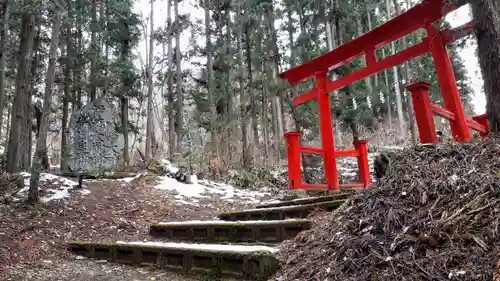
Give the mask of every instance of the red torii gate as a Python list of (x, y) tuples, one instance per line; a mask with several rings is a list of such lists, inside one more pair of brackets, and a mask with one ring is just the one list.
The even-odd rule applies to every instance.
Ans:
[[(485, 116), (478, 116), (470, 120), (466, 118), (460, 98), (450, 58), (446, 50), (446, 45), (473, 31), (473, 24), (470, 22), (457, 28), (440, 31), (434, 24), (444, 16), (463, 5), (453, 6), (447, 5), (447, 0), (425, 0), (404, 13), (373, 30), (319, 57), (280, 74), (281, 78), (287, 80), (292, 86), (314, 77), (316, 78), (316, 87), (304, 94), (295, 97), (292, 106), (296, 107), (317, 99), (322, 145), (320, 149), (299, 146), (299, 132), (290, 132), (286, 134), (288, 155), (289, 183), (291, 189), (322, 189), (339, 190), (336, 163), (336, 157), (345, 156), (357, 156), (361, 183), (348, 186), (350, 187), (367, 186), (370, 181), (367, 159), (366, 140), (355, 143), (356, 150), (343, 152), (335, 151), (329, 93), (343, 88), (365, 78), (426, 53), (432, 54), (446, 110), (430, 103), (427, 95), (428, 85), (417, 83), (407, 87), (412, 93), (421, 143), (437, 143), (432, 115), (438, 115), (449, 119), (454, 140), (465, 143), (471, 139), (469, 128), (479, 131), (483, 136), (488, 133)], [(326, 184), (316, 185), (303, 185), (302, 180), (300, 162), (300, 153), (311, 153), (323, 156)], [(376, 54), (376, 49), (415, 31), (423, 27), (427, 32), (427, 36), (419, 43), (396, 54), (379, 60)], [(346, 64), (360, 56), (365, 56), (367, 66), (334, 81), (329, 81), (327, 77), (328, 71)]]

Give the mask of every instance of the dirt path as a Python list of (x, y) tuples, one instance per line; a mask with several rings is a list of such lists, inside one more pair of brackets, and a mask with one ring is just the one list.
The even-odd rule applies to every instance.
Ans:
[(152, 240), (148, 235), (148, 227), (151, 222), (197, 219), (211, 219), (220, 212), (244, 207), (244, 202), (229, 202), (216, 197), (204, 199), (195, 205), (188, 204), (182, 205), (176, 202), (173, 196), (166, 196), (165, 191), (155, 189), (152, 184), (139, 179), (131, 182), (117, 181), (88, 181), (84, 186), (90, 193), (73, 192), (70, 199), (65, 201), (52, 202), (34, 207), (28, 207), (21, 203), (0, 206), (0, 280), (81, 281), (136, 281), (167, 280), (172, 281), (205, 280), (193, 277), (187, 277), (163, 271), (156, 271), (145, 268), (136, 268), (90, 260), (82, 259), (67, 252), (65, 247), (67, 242), (76, 240), (101, 242), (112, 241), (131, 241)]
[(153, 280), (157, 281), (161, 280), (170, 281), (194, 281), (203, 280), (203, 277), (182, 276), (183, 275), (146, 268), (140, 268), (108, 263), (101, 263), (100, 261), (84, 260), (60, 260), (53, 262), (49, 260), (45, 260), (38, 263), (19, 266), (13, 268), (6, 278), (1, 280), (10, 281), (29, 281), (33, 280), (42, 281), (149, 281)]

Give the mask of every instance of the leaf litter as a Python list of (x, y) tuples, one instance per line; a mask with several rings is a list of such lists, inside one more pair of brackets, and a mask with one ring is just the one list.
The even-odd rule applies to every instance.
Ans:
[[(156, 183), (150, 181), (145, 177), (137, 177), (124, 180), (84, 180), (84, 189), (70, 188), (59, 178), (47, 176), (47, 180), (42, 182), (41, 189), (48, 191), (43, 198), (52, 198), (34, 206), (27, 205), (22, 201), (15, 201), (10, 204), (0, 204), (0, 280), (77, 281), (148, 280), (160, 273), (153, 272), (137, 273), (137, 267), (124, 270), (119, 265), (101, 264), (92, 260), (80, 260), (66, 250), (67, 243), (75, 240), (96, 242), (123, 241), (150, 241), (149, 225), (161, 221), (205, 220), (214, 218), (217, 214), (246, 206), (248, 202), (236, 200), (216, 200), (217, 194), (211, 198), (199, 198), (193, 205), (179, 205), (173, 196), (167, 196), (164, 191), (155, 188)], [(191, 277), (180, 277), (172, 273), (166, 273), (162, 280), (199, 280)], [(53, 197), (60, 190), (64, 190), (64, 196)], [(118, 278), (115, 269), (122, 273)], [(185, 184), (184, 188), (189, 189), (190, 185)], [(82, 190), (90, 191), (82, 194)]]
[(276, 280), (360, 281), (377, 280), (391, 281), (436, 280), (491, 280), (500, 254), (500, 137), (486, 139), (467, 144), (447, 144), (436, 146), (423, 146), (412, 149), (406, 149), (393, 155), (386, 175), (370, 189), (361, 192), (346, 202), (340, 209), (330, 213), (316, 214), (314, 228), (301, 233), (294, 240), (283, 243), (279, 254), (283, 270), (276, 276)]

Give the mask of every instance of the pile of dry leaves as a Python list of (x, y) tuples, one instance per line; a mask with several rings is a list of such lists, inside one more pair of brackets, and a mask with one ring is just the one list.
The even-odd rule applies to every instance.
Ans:
[(406, 150), (395, 155), (385, 177), (372, 189), (358, 194), (334, 213), (317, 217), (316, 227), (299, 235), (295, 240), (282, 245), (281, 258), (284, 266), (276, 280), (344, 280), (385, 280), (492, 280), (495, 267), (500, 255), (500, 138), (492, 138), (471, 144), (455, 144)]

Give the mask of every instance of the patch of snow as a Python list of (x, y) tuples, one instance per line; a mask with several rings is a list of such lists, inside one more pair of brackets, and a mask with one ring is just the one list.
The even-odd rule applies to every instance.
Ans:
[(81, 189), (80, 192), (82, 195), (87, 195), (91, 193), (90, 190), (86, 189)]
[(400, 150), (404, 150), (405, 147), (404, 146), (392, 145), (384, 145), (386, 146), (381, 146), (380, 145), (379, 150), (384, 151), (389, 151)]
[(199, 221), (195, 220), (189, 221), (164, 222), (157, 223), (157, 225), (196, 225), (223, 225), (246, 224), (273, 224), (287, 222), (298, 221), (302, 221), (304, 220), (292, 219), (289, 219), (285, 220), (260, 220), (238, 221), (229, 221), (215, 220)]
[[(281, 200), (276, 199), (272, 199), (272, 200), (263, 201), (260, 203), (265, 204), (273, 204), (277, 203), (286, 202)], [(299, 200), (297, 199), (302, 199), (304, 198), (300, 198), (291, 200), (289, 201)]]
[(139, 173), (133, 177), (129, 177), (118, 179), (118, 181), (122, 181), (127, 182), (127, 183), (132, 181), (144, 175), (145, 173), (144, 171), (143, 173)]
[(456, 276), (465, 275), (466, 273), (466, 271), (460, 270), (462, 271), (453, 270), (452, 269), (448, 275), (448, 278), (451, 279)]
[(117, 241), (116, 244), (122, 244), (142, 246), (153, 246), (167, 248), (171, 249), (202, 250), (213, 251), (218, 252), (222, 251), (239, 253), (243, 252), (248, 253), (254, 252), (267, 251), (272, 253), (277, 252), (277, 249), (272, 247), (255, 245), (241, 245), (219, 244), (198, 244), (194, 243), (192, 244), (188, 243), (154, 242), (127, 242)]
[(190, 175), (188, 178), (188, 183), (191, 184), (198, 184), (198, 180), (197, 175), (193, 174), (194, 175)]
[(174, 198), (175, 198), (177, 203), (181, 204), (186, 205), (198, 206), (199, 204), (199, 200), (195, 198), (189, 198), (190, 201), (183, 200), (186, 198), (181, 195), (175, 195)]
[(454, 174), (448, 178), (449, 183), (453, 185), (454, 183), (455, 185), (458, 180), (459, 179), (457, 175), (455, 174)]
[(286, 169), (280, 168), (282, 169), (278, 169), (271, 171), (271, 174), (274, 178), (279, 179), (281, 176), (282, 175), (288, 172), (288, 169)]
[[(75, 188), (78, 184), (77, 182), (70, 180), (66, 178), (51, 174), (47, 173), (41, 173), (40, 176), (39, 189), (44, 192), (40, 197), (40, 201), (45, 203), (54, 200), (59, 200), (68, 198), (70, 195), (69, 191)], [(24, 178), (24, 187), (17, 194), (16, 201), (22, 199), (19, 197), (26, 197), (28, 193), (30, 186), (31, 173), (22, 172), (21, 174)], [(82, 195), (90, 194), (90, 190), (82, 189), (78, 191), (80, 191)]]
[(167, 177), (160, 177), (160, 182), (155, 188), (163, 190), (167, 190), (176, 191), (180, 196), (187, 197), (204, 197), (200, 195), (205, 192), (204, 186), (198, 185), (194, 185), (184, 184), (180, 182), (173, 178)]
[(179, 170), (179, 168), (173, 166), (169, 160), (165, 159), (161, 159), (160, 162), (162, 164), (166, 171), (168, 171), (170, 173), (174, 173), (174, 174), (178, 172)]
[(345, 169), (341, 174), (341, 176), (352, 177), (354, 177), (358, 175), (359, 174), (357, 170), (351, 169)]
[(177, 199), (176, 202), (177, 203), (184, 205), (189, 205), (196, 206), (199, 205), (193, 202), (189, 202), (185, 200), (181, 199)]
[(198, 180), (197, 183), (191, 184), (186, 184), (179, 182), (175, 179), (168, 177), (160, 177), (161, 181), (155, 188), (157, 189), (164, 190), (173, 191), (177, 193), (176, 199), (177, 203), (184, 204), (187, 202), (197, 202), (197, 198), (209, 198), (209, 195), (215, 195), (220, 196), (220, 199), (232, 202), (236, 199), (244, 200), (250, 203), (257, 203), (261, 202), (261, 198), (265, 196), (270, 196), (270, 194), (266, 192), (249, 191), (236, 188), (230, 185), (212, 182), (205, 180)]

